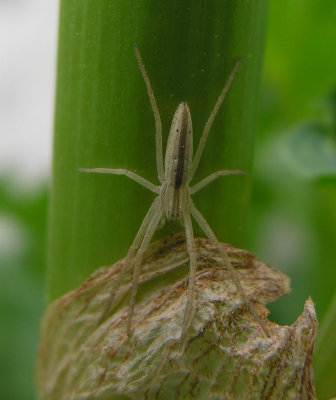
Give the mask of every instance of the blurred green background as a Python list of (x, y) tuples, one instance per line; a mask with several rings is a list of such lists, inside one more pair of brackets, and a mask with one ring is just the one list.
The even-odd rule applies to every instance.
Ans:
[[(292, 293), (271, 306), (271, 319), (281, 323), (292, 323), (302, 311), (304, 301), (311, 295), (316, 305), (320, 323), (335, 292), (336, 272), (335, 264), (336, 226), (336, 92), (335, 80), (336, 63), (335, 50), (336, 26), (336, 4), (333, 0), (315, 1), (270, 0), (267, 41), (263, 79), (259, 134), (256, 142), (254, 187), (251, 202), (249, 241), (248, 249), (264, 261), (288, 274), (292, 280)], [(7, 174), (0, 177), (0, 305), (1, 309), (0, 348), (0, 399), (34, 399), (34, 371), (35, 355), (38, 343), (38, 326), (45, 304), (45, 254), (48, 193), (48, 184), (43, 181), (38, 189), (21, 188), (15, 181), (15, 177)]]

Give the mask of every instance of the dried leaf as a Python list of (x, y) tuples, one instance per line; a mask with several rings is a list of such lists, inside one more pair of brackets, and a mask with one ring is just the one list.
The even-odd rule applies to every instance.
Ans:
[(208, 240), (196, 239), (198, 266), (196, 285), (198, 292), (197, 309), (185, 343), (181, 344), (178, 339), (181, 333), (188, 275), (188, 258), (184, 236), (179, 233), (153, 244), (144, 260), (134, 320), (134, 333), (129, 339), (126, 334), (128, 300), (132, 271), (128, 272), (118, 292), (113, 309), (107, 319), (98, 326), (97, 322), (109, 296), (112, 283), (120, 270), (123, 260), (109, 268), (103, 268), (94, 274), (77, 289), (65, 295), (50, 305), (43, 319), (41, 330), (41, 343), (38, 360), (38, 378), (39, 398), (45, 400), (58, 399), (217, 399), (315, 399), (312, 365), (312, 351), (317, 328), (317, 322), (312, 301), (307, 300), (303, 313), (292, 326), (280, 326), (266, 320), (268, 311), (263, 304), (274, 300), (289, 292), (289, 279), (280, 272), (267, 266), (248, 252), (224, 245), (240, 277), (242, 285), (271, 333), (268, 339), (239, 296), (228, 272), (222, 265), (216, 250)]

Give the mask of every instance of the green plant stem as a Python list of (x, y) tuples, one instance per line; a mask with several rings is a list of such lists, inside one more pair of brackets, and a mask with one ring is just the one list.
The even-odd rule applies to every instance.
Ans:
[[(155, 156), (155, 128), (151, 108), (133, 51), (133, 44), (137, 43), (154, 90), (163, 124), (163, 140), (165, 144), (173, 114), (181, 101), (188, 101), (193, 119), (194, 141), (196, 146), (208, 116), (238, 57), (243, 57), (243, 63), (210, 133), (209, 139), (194, 182), (218, 169), (241, 169), (248, 173), (248, 177), (229, 177), (219, 179), (195, 197), (195, 201), (220, 239), (241, 247), (245, 237), (250, 187), (254, 136), (256, 132), (258, 90), (264, 49), (267, 0), (254, 1), (246, 0), (182, 1), (161, 1), (62, 0), (60, 14), (54, 149), (49, 232), (48, 298), (52, 300), (75, 287), (97, 267), (111, 264), (125, 255), (151, 202), (152, 194), (124, 177), (79, 174), (78, 168), (106, 167), (131, 169), (157, 184)], [(179, 225), (169, 225), (156, 235), (164, 236), (168, 232), (183, 230)]]

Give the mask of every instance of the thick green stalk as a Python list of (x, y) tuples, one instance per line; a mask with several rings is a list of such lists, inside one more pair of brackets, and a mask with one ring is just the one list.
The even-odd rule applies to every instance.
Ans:
[[(157, 183), (155, 156), (155, 135), (154, 120), (145, 88), (134, 55), (133, 44), (137, 43), (154, 90), (162, 119), (165, 144), (172, 116), (179, 102), (187, 100), (192, 113), (195, 147), (211, 110), (237, 58), (243, 56), (243, 62), (230, 91), (214, 124), (194, 182), (218, 169), (240, 169), (247, 172), (249, 176), (221, 178), (195, 196), (195, 201), (220, 239), (241, 246), (244, 240), (249, 199), (254, 136), (256, 128), (258, 90), (264, 47), (267, 0), (254, 1), (246, 0), (181, 1), (119, 0), (61, 0), (53, 172), (51, 198), (49, 244), (49, 300), (54, 299), (73, 288), (99, 266), (111, 264), (125, 255), (153, 198), (150, 192), (122, 176), (94, 175), (79, 174), (78, 168), (108, 167), (130, 169)], [(170, 224), (157, 234), (163, 236), (168, 232), (183, 230), (180, 226)]]

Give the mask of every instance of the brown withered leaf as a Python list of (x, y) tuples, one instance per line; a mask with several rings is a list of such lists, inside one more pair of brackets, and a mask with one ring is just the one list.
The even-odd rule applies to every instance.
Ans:
[(205, 399), (209, 400), (230, 399), (315, 399), (312, 364), (312, 351), (317, 328), (317, 322), (312, 301), (308, 298), (302, 314), (292, 326), (281, 326), (266, 320), (268, 311), (264, 305), (289, 292), (289, 279), (283, 274), (259, 261), (251, 253), (224, 244), (244, 288), (271, 334), (268, 339), (239, 296), (228, 272), (221, 264), (218, 254), (210, 242), (204, 239), (196, 239), (198, 266), (196, 284), (198, 296), (196, 312), (185, 343), (181, 344), (178, 339), (181, 333), (188, 275), (188, 258), (184, 236), (177, 234), (152, 244), (143, 262), (133, 325), (133, 335), (129, 338), (126, 334), (126, 325), (132, 270), (128, 271), (116, 296), (111, 312), (104, 322), (97, 324), (110, 293), (112, 282), (120, 270), (123, 260), (110, 267), (98, 270), (78, 288), (57, 300), (49, 306), (42, 323), (37, 375), (40, 400), (119, 399)]

